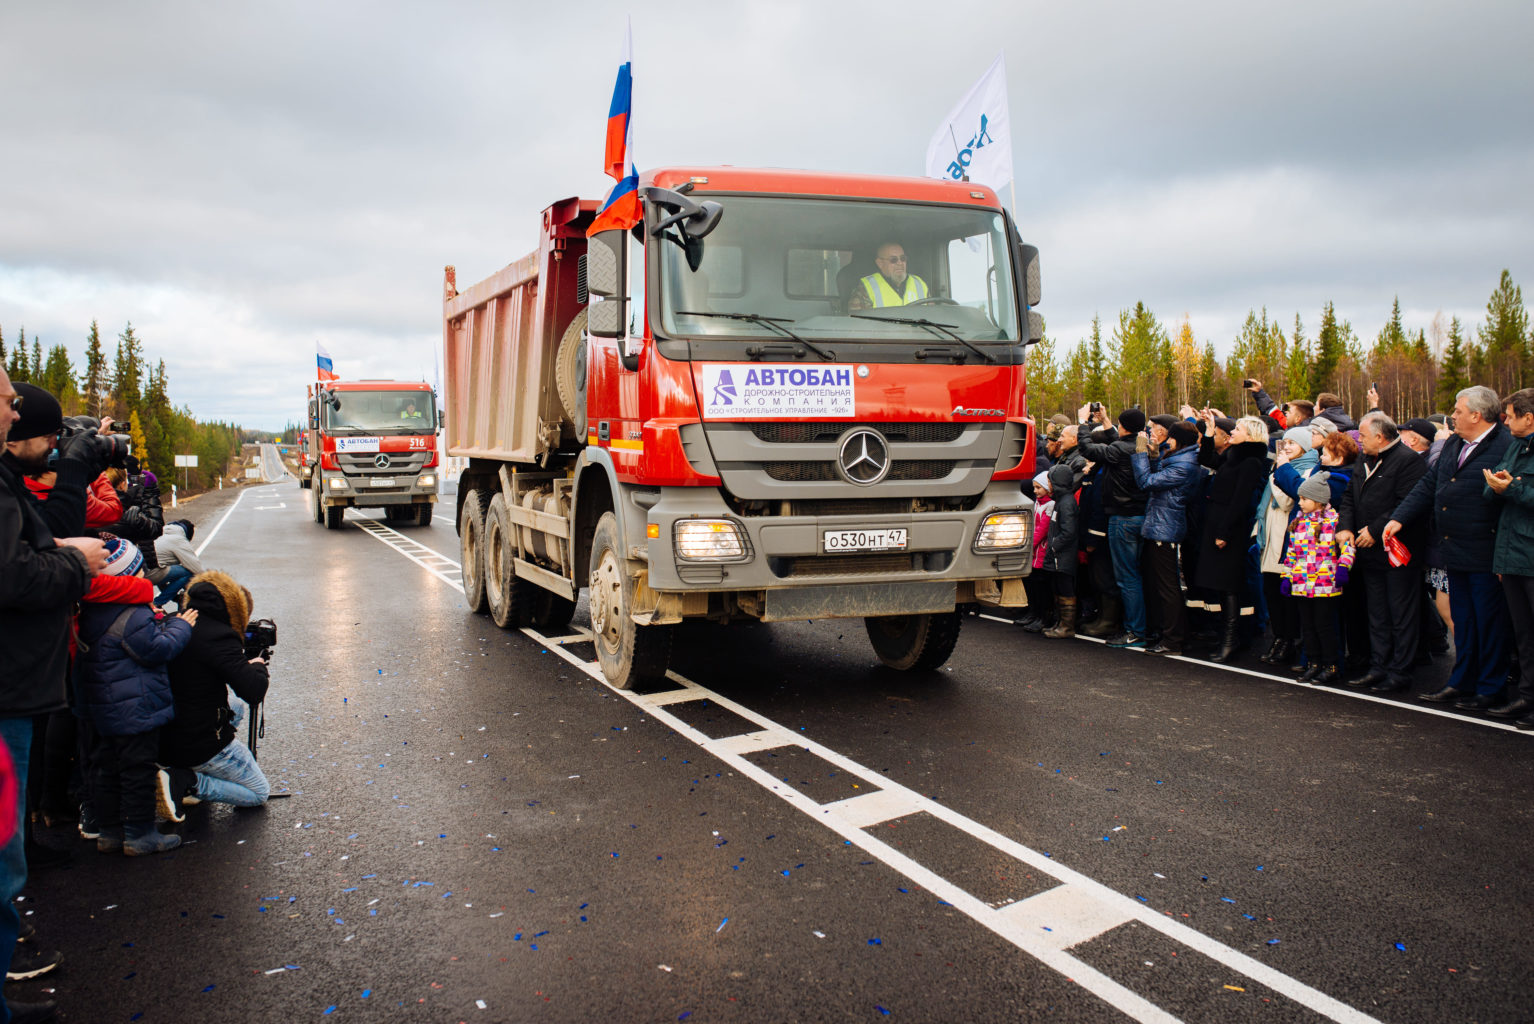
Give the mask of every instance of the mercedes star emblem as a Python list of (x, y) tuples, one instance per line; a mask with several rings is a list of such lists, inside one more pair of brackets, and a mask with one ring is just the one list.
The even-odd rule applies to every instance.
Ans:
[(849, 482), (860, 485), (873, 485), (882, 480), (889, 471), (890, 459), (887, 440), (880, 434), (872, 429), (860, 428), (845, 433), (839, 443), (837, 465), (842, 476)]
[(375, 467), (382, 469), (387, 469), (391, 464), (390, 457), (386, 454), (380, 453), (375, 457), (374, 462)]

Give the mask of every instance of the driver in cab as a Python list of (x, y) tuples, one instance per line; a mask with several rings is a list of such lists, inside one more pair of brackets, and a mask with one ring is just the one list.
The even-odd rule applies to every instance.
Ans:
[(399, 414), (400, 420), (420, 420), (424, 418), (421, 412), (416, 408), (416, 404), (414, 400), (407, 400), (404, 405)]
[(926, 282), (919, 276), (908, 274), (907, 256), (902, 244), (894, 242), (886, 242), (877, 248), (875, 261), (877, 272), (861, 278), (848, 303), (849, 310), (855, 310), (901, 306), (928, 298), (930, 293)]

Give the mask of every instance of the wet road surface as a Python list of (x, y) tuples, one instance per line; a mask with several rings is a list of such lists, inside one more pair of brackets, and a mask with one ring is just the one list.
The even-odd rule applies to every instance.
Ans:
[[(1290, 684), (1247, 657), (1247, 673), (1034, 636), (990, 618), (969, 618), (953, 659), (938, 674), (902, 675), (878, 666), (858, 621), (682, 629), (670, 688), (624, 696), (594, 678), (583, 607), (560, 638), (502, 632), (463, 604), (449, 498), (431, 527), (394, 529), (352, 512), (340, 532), (313, 523), (305, 491), (290, 479), (187, 502), (205, 561), (245, 582), (280, 632), (259, 759), (284, 797), (259, 810), (189, 807), (182, 849), (142, 861), (103, 856), (59, 830), (43, 838), (74, 851), (72, 866), (37, 872), (22, 908), (67, 962), (50, 976), (8, 990), (14, 999), (52, 988), (70, 1020), (794, 1021), (902, 1019), (912, 1021), (1500, 1021), (1528, 1019), (1522, 985), (1534, 961), (1529, 844), (1530, 737), (1454, 714)], [(1419, 691), (1447, 671), (1441, 658)]]

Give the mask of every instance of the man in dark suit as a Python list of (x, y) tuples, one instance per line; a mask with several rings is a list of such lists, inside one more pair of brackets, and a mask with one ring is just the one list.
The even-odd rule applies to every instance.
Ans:
[(1407, 523), (1433, 521), (1448, 579), (1456, 659), (1446, 687), (1420, 698), (1435, 703), (1455, 701), (1455, 708), (1484, 711), (1497, 705), (1506, 679), (1510, 622), (1501, 587), (1491, 567), (1500, 508), (1484, 498), (1484, 469), (1496, 468), (1513, 438), (1499, 418), (1500, 404), (1496, 391), (1482, 385), (1461, 390), (1456, 399), (1454, 433), (1442, 450), (1437, 462), (1395, 509), (1382, 534), (1386, 538), (1397, 535)]
[[(1351, 482), (1340, 504), (1338, 540), (1355, 543), (1357, 554), (1353, 576), (1365, 588), (1370, 646), (1369, 670), (1361, 677), (1348, 681), (1348, 686), (1386, 692), (1406, 689), (1416, 648), (1419, 570), (1414, 566), (1391, 566), (1384, 545), (1384, 533), (1393, 513), (1427, 472), (1427, 462), (1400, 442), (1398, 426), (1385, 414), (1377, 411), (1367, 414), (1359, 425), (1362, 452), (1353, 469)], [(1412, 553), (1424, 548), (1425, 530), (1417, 523), (1398, 528), (1399, 540)]]

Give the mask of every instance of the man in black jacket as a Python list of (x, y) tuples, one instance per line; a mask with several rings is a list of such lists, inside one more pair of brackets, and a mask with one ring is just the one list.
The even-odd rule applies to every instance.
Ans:
[[(1124, 611), (1124, 632), (1108, 640), (1109, 646), (1145, 648), (1147, 621), (1140, 562), (1143, 543), (1141, 533), (1146, 507), (1146, 495), (1135, 480), (1132, 462), (1136, 447), (1134, 437), (1146, 427), (1146, 416), (1142, 410), (1131, 408), (1119, 413), (1119, 438), (1106, 446), (1089, 441), (1079, 444), (1085, 459), (1106, 466), (1106, 490), (1103, 496), (1103, 508), (1108, 517), (1108, 544), (1113, 566), (1114, 578), (1121, 595)], [(1100, 407), (1092, 416), (1099, 424), (1108, 424), (1106, 410)]]
[[(32, 717), (65, 707), (65, 677), (68, 654), (67, 638), (72, 606), (84, 593), (90, 576), (105, 566), (105, 549), (100, 540), (74, 537), (57, 540), (33, 509), (33, 502), (19, 476), (0, 459), (0, 740), (8, 746), (15, 768), (19, 794), (24, 794), (33, 732)], [(20, 798), (14, 836), (0, 851), (0, 959), (11, 962), (20, 921), (12, 901), (26, 881), (24, 830), (25, 800)], [(6, 373), (0, 369), (0, 444), (6, 443), (12, 425), (18, 421), (26, 400), (15, 391)], [(53, 1012), (53, 1003), (23, 1004), (7, 1002), (11, 1020), (46, 1020)]]
[[(1348, 682), (1349, 686), (1388, 692), (1406, 689), (1417, 642), (1417, 586), (1421, 574), (1414, 565), (1392, 566), (1384, 546), (1384, 532), (1397, 508), (1427, 472), (1427, 462), (1400, 442), (1397, 425), (1383, 412), (1368, 413), (1359, 426), (1362, 454), (1354, 465), (1349, 486), (1340, 504), (1337, 540), (1356, 544), (1357, 553), (1353, 576), (1366, 592), (1371, 664), (1364, 675)], [(1417, 523), (1400, 528), (1398, 539), (1412, 554), (1424, 550), (1425, 530)]]
[[(86, 494), (91, 484), (105, 467), (93, 438), (83, 432), (60, 437), (63, 426), (62, 409), (57, 399), (44, 389), (28, 383), (18, 383), (13, 387), (22, 401), (20, 414), (1, 447), (0, 461), (19, 479), (23, 476), (38, 477), (52, 469), (57, 476), (45, 502), (34, 503), (33, 507), (54, 536), (80, 536), (86, 532), (87, 504)], [(59, 458), (50, 466), (50, 454), (58, 446)], [(110, 432), (111, 420), (103, 422)]]
[(1386, 539), (1399, 534), (1406, 523), (1432, 522), (1438, 535), (1439, 550), (1449, 577), (1449, 600), (1454, 627), (1455, 665), (1445, 688), (1420, 697), (1434, 703), (1453, 701), (1462, 710), (1488, 710), (1497, 705), (1506, 679), (1510, 634), (1508, 613), (1500, 584), (1491, 567), (1500, 508), (1485, 499), (1483, 470), (1497, 467), (1513, 437), (1499, 419), (1501, 406), (1496, 391), (1480, 385), (1460, 390), (1456, 398), (1454, 436), (1448, 440), (1437, 461), (1396, 508), (1382, 533)]

